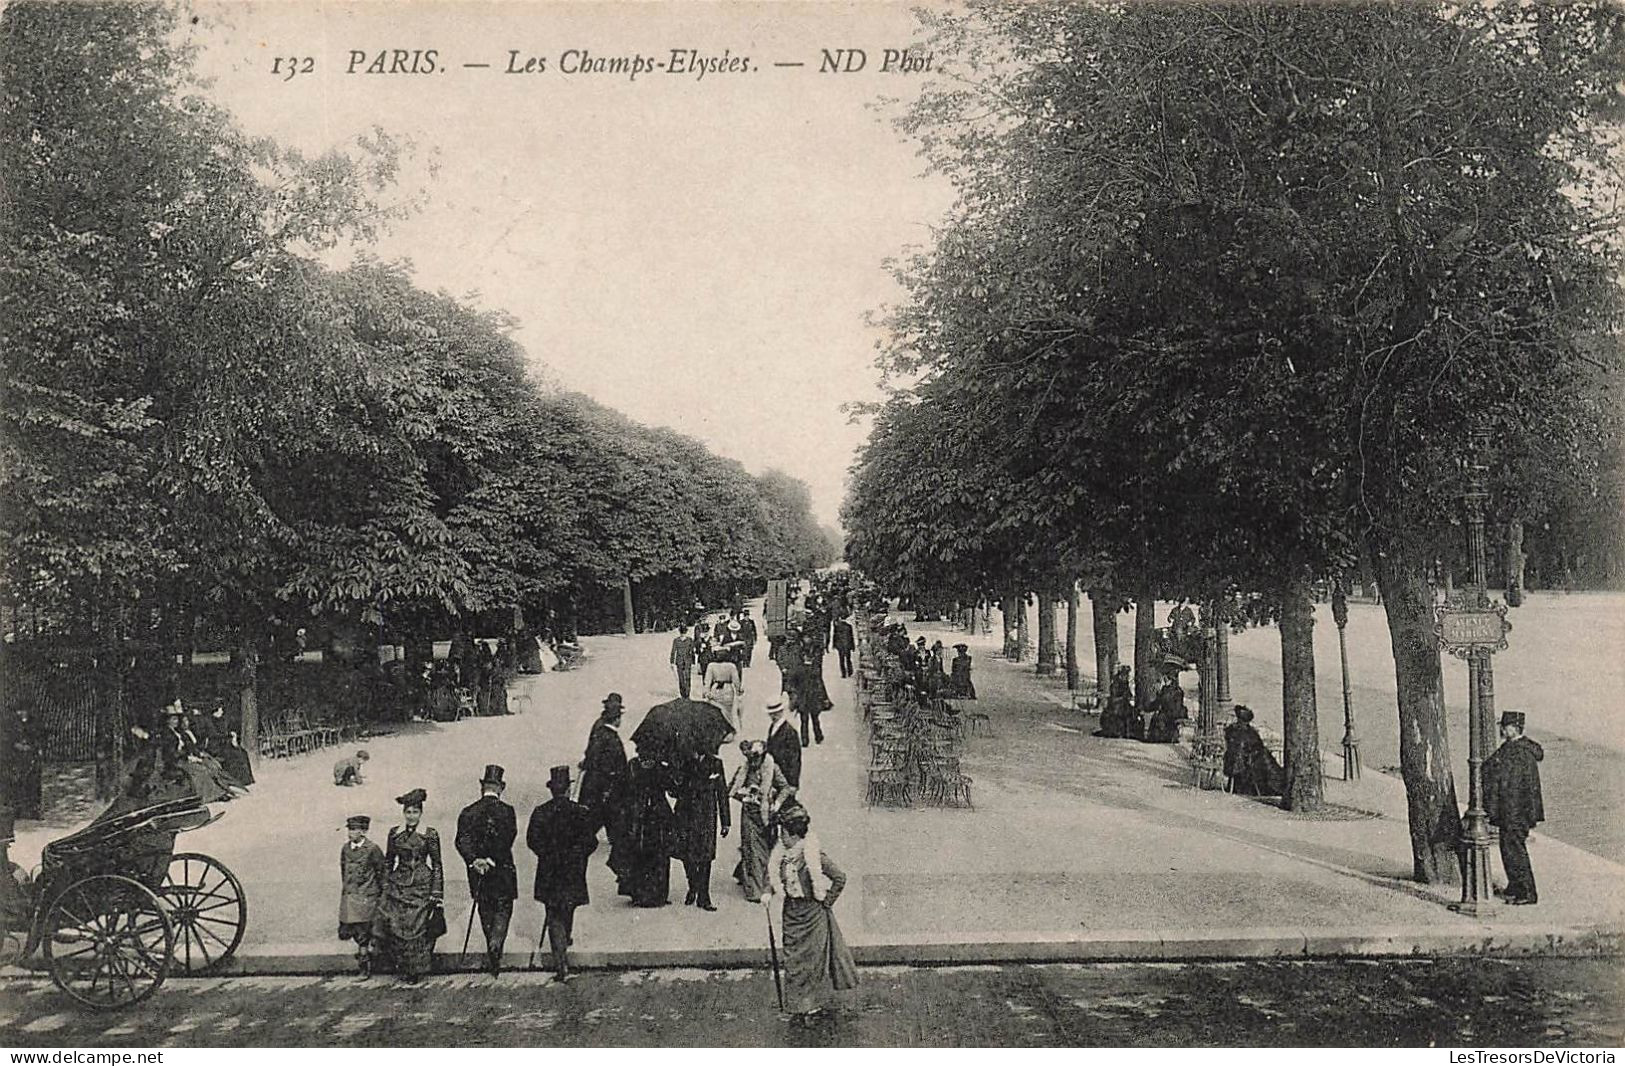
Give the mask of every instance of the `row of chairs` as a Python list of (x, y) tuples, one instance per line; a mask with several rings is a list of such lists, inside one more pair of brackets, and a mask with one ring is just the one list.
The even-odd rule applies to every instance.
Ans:
[(259, 745), (261, 756), (272, 758), (290, 757), (340, 743), (345, 739), (345, 728), (334, 724), (309, 721), (302, 711), (293, 709), (267, 721), (260, 737)]
[(870, 805), (913, 806), (917, 801), (932, 805), (972, 807), (972, 778), (960, 769), (960, 751), (968, 732), (991, 732), (986, 713), (962, 714), (953, 704), (937, 698), (922, 706), (912, 692), (905, 691), (903, 670), (893, 657), (871, 639), (883, 614), (874, 619), (860, 616), (858, 630), (859, 694), (870, 733), (871, 756), (868, 771), (867, 801)]

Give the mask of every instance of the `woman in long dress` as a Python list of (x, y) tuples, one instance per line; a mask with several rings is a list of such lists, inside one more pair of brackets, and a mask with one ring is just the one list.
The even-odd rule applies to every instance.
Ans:
[(1234, 710), (1236, 720), (1225, 726), (1224, 771), (1235, 794), (1273, 796), (1283, 794), (1285, 787), (1285, 773), (1252, 724), (1254, 715), (1251, 709), (1239, 704)]
[(795, 1025), (808, 1026), (824, 1012), (833, 992), (857, 987), (858, 977), (854, 961), (832, 910), (847, 880), (844, 874), (822, 851), (818, 839), (810, 833), (810, 815), (797, 803), (780, 810), (780, 839), (769, 858), (769, 895), (762, 898), (770, 913), (773, 896), (782, 896), (781, 935), (785, 982), (785, 1003)]
[(407, 982), (414, 983), (430, 970), (435, 932), (430, 927), (431, 915), (443, 906), (444, 884), (440, 839), (435, 829), (420, 825), (427, 794), (424, 789), (415, 789), (397, 798), (403, 809), (403, 825), (390, 828), (387, 841), (383, 892), (374, 922), (373, 936), (381, 953), (394, 964), (396, 970)]
[(740, 725), (737, 704), (743, 688), (737, 665), (728, 658), (715, 658), (705, 670), (705, 699), (721, 709), (736, 736)]
[(669, 904), (670, 862), (678, 853), (677, 823), (667, 794), (677, 790), (677, 781), (671, 764), (655, 755), (641, 752), (628, 764), (628, 786), (632, 801), (628, 833), (628, 847), (631, 854), (628, 882), (632, 905), (640, 907), (659, 907)]
[(757, 903), (769, 889), (767, 877), (768, 861), (773, 841), (771, 828), (774, 815), (795, 794), (761, 740), (740, 742), (745, 761), (735, 772), (729, 786), (730, 795), (740, 802), (740, 862), (734, 873), (748, 901)]

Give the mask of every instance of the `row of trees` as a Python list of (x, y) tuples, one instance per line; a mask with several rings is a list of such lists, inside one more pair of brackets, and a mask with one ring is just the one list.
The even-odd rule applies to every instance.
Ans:
[[(0, 546), (5, 594), (94, 652), (108, 707), (119, 707), (134, 651), (183, 652), (199, 624), (229, 636), (243, 670), (245, 740), (252, 745), (254, 664), (273, 626), (315, 617), (407, 643), (444, 636), (483, 610), (551, 612), (569, 629), (601, 601), (674, 619), (701, 597), (828, 562), (828, 538), (812, 520), (806, 487), (775, 471), (758, 478), (674, 432), (645, 427), (530, 375), (510, 317), (413, 286), (408, 267), (367, 258), (365, 245), (428, 191), (399, 189), (405, 147), (380, 130), (315, 159), (244, 134), (202, 94), (175, 9), (162, 3), (9, 5), (0, 16), (0, 166), (5, 191), (0, 246), (0, 350), (6, 395), (0, 420)], [(110, 714), (101, 740), (110, 774), (122, 731)], [(344, 270), (326, 252), (357, 248)]]
[[(1619, 143), (1622, 13), (1609, 5), (1039, 5), (980, 0), (963, 12), (923, 16), (933, 48), (963, 64), (924, 95), (900, 123), (961, 195), (932, 247), (897, 265), (908, 297), (884, 317), (893, 339), (879, 362), (892, 388), (857, 464), (844, 516), (851, 563), (903, 590), (1020, 601), (1035, 590), (1044, 610), (1081, 581), (1116, 654), (1113, 615), (1128, 599), (1138, 602), (1137, 667), (1148, 667), (1150, 609), (1159, 597), (1201, 604), (1212, 621), (1276, 621), (1282, 641), (1288, 806), (1321, 803), (1313, 670), (1312, 584), (1368, 570), (1382, 589), (1396, 666), (1401, 755), (1417, 877), (1430, 881), (1456, 878), (1459, 817), (1446, 732), (1430, 573), (1436, 559), (1458, 558), (1464, 464), (1480, 460), (1492, 467), (1494, 512), (1506, 527), (1607, 529), (1615, 553), (1621, 492)], [(1471, 432), (1490, 434), (1490, 454), (1470, 455)]]

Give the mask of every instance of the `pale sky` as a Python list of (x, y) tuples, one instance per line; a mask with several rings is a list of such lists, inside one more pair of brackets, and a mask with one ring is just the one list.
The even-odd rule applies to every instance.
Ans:
[[(429, 181), (426, 209), (385, 238), (378, 254), (412, 259), (422, 286), (482, 294), (484, 306), (507, 309), (523, 323), (518, 339), (559, 380), (645, 423), (670, 426), (759, 472), (772, 465), (808, 482), (819, 520), (835, 526), (848, 466), (865, 430), (848, 424), (841, 403), (875, 397), (874, 342), (863, 314), (898, 296), (882, 261), (924, 241), (951, 202), (951, 191), (885, 121), (897, 110), (869, 105), (918, 92), (922, 76), (879, 72), (884, 48), (903, 48), (917, 36), (906, 4), (504, 3), (347, 4), (281, 0), (275, 3), (199, 3), (202, 66), (245, 129), (316, 154), (376, 125), (438, 151), (439, 174), (410, 173), (402, 185), (412, 190)], [(676, 47), (751, 59), (755, 72), (731, 74), (565, 74), (557, 67), (567, 49), (601, 57), (643, 55), (665, 63)], [(382, 49), (437, 50), (435, 74), (347, 74), (351, 49), (367, 53), (361, 69)], [(851, 74), (818, 74), (822, 48), (865, 50), (867, 69)], [(275, 56), (314, 57), (315, 71), (286, 80), (270, 72)], [(547, 60), (541, 74), (505, 74), (510, 49)]]

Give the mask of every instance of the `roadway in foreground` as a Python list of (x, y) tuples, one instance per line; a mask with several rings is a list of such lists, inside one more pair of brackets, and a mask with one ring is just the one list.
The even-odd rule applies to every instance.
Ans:
[(11, 1047), (510, 1046), (1298, 1046), (1613, 1047), (1625, 1041), (1625, 984), (1618, 960), (1594, 959), (1355, 960), (1274, 962), (1060, 964), (929, 968), (869, 967), (833, 1017), (813, 1031), (794, 1030), (776, 1010), (771, 973), (762, 969), (588, 972), (561, 986), (542, 973), (437, 976), (409, 989), (386, 977), (244, 977), (170, 981), (149, 1001), (123, 1014), (78, 1012), (46, 979), (26, 978), (0, 983), (0, 1045)]

